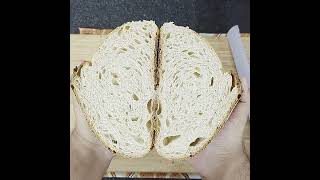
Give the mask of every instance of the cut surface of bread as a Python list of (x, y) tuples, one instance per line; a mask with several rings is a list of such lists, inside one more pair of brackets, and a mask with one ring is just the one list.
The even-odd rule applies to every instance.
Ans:
[(157, 99), (158, 103), (157, 122), (158, 127), (156, 128), (155, 147), (158, 153), (162, 156), (169, 159), (184, 159), (192, 156), (204, 149), (224, 124), (238, 101), (238, 96), (240, 92), (240, 88), (231, 74), (227, 72), (223, 72), (222, 65), (218, 57), (209, 44), (196, 33), (187, 27), (177, 26), (172, 23), (165, 23), (160, 30), (159, 56), (158, 71), (159, 85), (157, 88)]
[(158, 28), (153, 21), (137, 21), (126, 23), (112, 31), (107, 37), (93, 58), (91, 62), (83, 63), (80, 67), (76, 67), (71, 82), (71, 86), (84, 113), (91, 129), (100, 141), (108, 148), (120, 155), (131, 158), (136, 157), (142, 157), (150, 151), (153, 143), (152, 114), (150, 105), (155, 97), (154, 87), (155, 83), (154, 75), (156, 59), (158, 35)]
[[(172, 23), (166, 23), (161, 27), (159, 36), (159, 29), (153, 21), (136, 21), (126, 23), (111, 32), (95, 54), (90, 62), (86, 62), (75, 68), (71, 83), (73, 91), (91, 129), (98, 139), (108, 148), (124, 157), (134, 158), (146, 155), (154, 145), (159, 155), (169, 159), (185, 159), (199, 153), (214, 137), (224, 125), (236, 104), (239, 98), (240, 86), (236, 78), (232, 74), (223, 71), (221, 62), (215, 52), (208, 43), (196, 33), (187, 27), (177, 26)], [(158, 40), (160, 41), (158, 49)], [(159, 53), (157, 58), (157, 49)]]

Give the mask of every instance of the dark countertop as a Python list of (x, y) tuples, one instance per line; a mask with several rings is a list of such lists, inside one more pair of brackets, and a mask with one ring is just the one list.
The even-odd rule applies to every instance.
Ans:
[(154, 20), (159, 27), (165, 22), (172, 21), (177, 25), (181, 25), (188, 26), (192, 29), (198, 32), (211, 33), (226, 33), (228, 29), (234, 25), (239, 25), (241, 33), (250, 33), (250, 0), (152, 0), (70, 0), (70, 6), (71, 10), (70, 19), (70, 33), (79, 33), (78, 27), (89, 28), (114, 28), (128, 21), (140, 20), (144, 19), (149, 20)]

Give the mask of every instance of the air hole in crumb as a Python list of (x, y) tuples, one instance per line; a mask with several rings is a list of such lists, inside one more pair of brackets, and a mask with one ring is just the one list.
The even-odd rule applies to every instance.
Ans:
[(188, 55), (190, 55), (194, 54), (194, 52), (188, 52)]
[(187, 50), (183, 50), (182, 52), (187, 52)]
[(166, 146), (171, 143), (175, 140), (179, 138), (180, 136), (181, 135), (178, 135), (174, 136), (169, 136), (163, 139), (163, 145)]
[(145, 39), (145, 42), (148, 43), (149, 43), (149, 41)]
[(149, 60), (150, 58), (150, 57), (147, 53), (146, 55)]
[(128, 50), (125, 48), (121, 48), (121, 50), (126, 51)]
[(168, 119), (166, 119), (166, 126), (169, 127), (170, 123)]
[(128, 112), (126, 112), (126, 115), (128, 115)]
[(209, 127), (212, 127), (213, 123), (212, 125), (212, 121), (211, 119), (208, 123)]
[(201, 115), (204, 113), (200, 112), (197, 114)]
[(158, 104), (157, 113), (158, 115), (161, 114), (162, 109), (161, 104), (159, 101)]
[(192, 73), (198, 78), (200, 77), (200, 74), (197, 72)]
[(112, 80), (112, 84), (115, 85), (119, 85), (119, 84), (116, 79), (113, 78)]
[(116, 140), (112, 140), (113, 143), (116, 144), (117, 144), (117, 141)]
[(149, 37), (151, 40), (152, 37), (150, 33), (149, 32)]
[(135, 94), (132, 95), (132, 96), (135, 101), (138, 101), (139, 99), (137, 95)]
[(103, 69), (102, 71), (103, 75), (106, 71), (106, 69)]
[(140, 137), (135, 137), (134, 140), (140, 144), (143, 144), (144, 142), (144, 140)]
[(240, 99), (241, 98), (241, 94), (238, 94), (237, 98)]
[(179, 76), (175, 76), (173, 83), (174, 82), (179, 78)]
[(141, 42), (139, 40), (135, 39), (134, 40), (137, 44), (141, 44)]
[(170, 37), (170, 33), (169, 33), (166, 35), (166, 39), (169, 39)]
[(114, 78), (118, 78), (118, 75), (115, 73), (111, 73), (111, 74), (113, 77)]
[(153, 112), (152, 111), (152, 99), (150, 99), (147, 104), (147, 108), (149, 113)]
[(213, 82), (214, 78), (212, 77), (211, 79), (210, 86), (213, 86)]
[(137, 70), (139, 69), (134, 69), (141, 77), (142, 74)]
[(108, 114), (108, 117), (112, 117), (112, 115), (110, 114)]
[(142, 29), (144, 30), (148, 30), (144, 27)]
[(125, 67), (126, 70), (129, 70), (131, 68), (129, 67)]
[(123, 28), (120, 28), (119, 32), (118, 30), (118, 35), (121, 35), (122, 31)]
[(125, 28), (127, 31), (130, 27), (131, 26), (125, 26)]
[(141, 62), (139, 60), (138, 62), (140, 66), (143, 66)]
[(202, 95), (197, 95), (197, 99), (198, 98)]
[(72, 85), (71, 84), (71, 88), (74, 89), (74, 86)]
[(101, 73), (99, 73), (99, 79), (101, 79)]
[[(160, 128), (161, 126), (161, 124), (159, 120), (156, 120), (156, 122), (157, 126), (155, 127)], [(162, 117), (161, 115), (160, 118)]]
[(135, 49), (133, 46), (129, 45), (128, 47), (131, 49)]
[(147, 127), (150, 132), (151, 129), (151, 120), (149, 120), (146, 124)]
[(132, 106), (130, 105), (129, 104), (129, 109), (132, 110)]
[(131, 118), (132, 121), (137, 121), (138, 119), (138, 117), (134, 117), (136, 118)]
[(197, 138), (191, 143), (190, 144), (189, 146), (195, 146), (199, 144), (199, 143), (205, 139), (206, 138), (199, 137)]

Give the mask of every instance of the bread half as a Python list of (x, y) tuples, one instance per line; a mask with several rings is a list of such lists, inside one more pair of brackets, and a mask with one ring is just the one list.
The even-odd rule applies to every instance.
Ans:
[(215, 52), (209, 44), (196, 33), (187, 27), (176, 26), (172, 23), (165, 23), (160, 30), (159, 56), (158, 71), (159, 85), (157, 88), (157, 99), (158, 103), (156, 136), (155, 139), (155, 147), (158, 153), (162, 156), (169, 159), (184, 159), (192, 156), (196, 154), (201, 150), (205, 148), (223, 126), (237, 103), (240, 96), (240, 86), (237, 80), (229, 73), (223, 71), (221, 62)]
[(99, 140), (108, 148), (122, 156), (132, 158), (137, 157), (141, 157), (148, 153), (152, 147), (153, 141), (153, 135), (152, 120), (153, 116), (151, 108), (152, 102), (155, 98), (155, 90), (154, 92), (155, 80), (154, 74), (157, 54), (158, 28), (153, 21), (138, 21), (125, 23), (110, 33), (93, 58), (91, 62), (86, 62), (74, 69), (74, 73), (71, 82), (71, 86), (79, 104), (86, 117), (86, 119), (90, 127)]

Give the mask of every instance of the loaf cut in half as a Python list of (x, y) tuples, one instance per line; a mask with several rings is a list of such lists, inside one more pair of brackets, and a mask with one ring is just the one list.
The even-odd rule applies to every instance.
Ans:
[(172, 23), (166, 23), (161, 27), (159, 36), (159, 29), (153, 21), (137, 21), (125, 23), (111, 32), (95, 54), (90, 62), (86, 62), (75, 68), (71, 81), (71, 87), (91, 129), (96, 136), (107, 148), (124, 157), (133, 158), (141, 157), (147, 154), (154, 145), (158, 154), (168, 159), (185, 159), (198, 153), (206, 147), (224, 125), (239, 99), (241, 90), (237, 77), (228, 72), (224, 72), (220, 59), (210, 45), (196, 33), (187, 27), (177, 26)]
[(107, 37), (94, 56), (91, 62), (86, 62), (75, 68), (71, 82), (71, 86), (82, 109), (90, 127), (99, 140), (108, 148), (122, 156), (131, 158), (136, 157), (141, 157), (148, 153), (152, 147), (153, 142), (152, 113), (151, 107), (152, 101), (155, 97), (155, 69), (159, 29), (153, 21), (136, 21), (126, 23), (112, 31)]
[(210, 45), (196, 33), (187, 27), (177, 26), (172, 23), (165, 23), (160, 29), (158, 73), (159, 85), (157, 88), (157, 99), (158, 103), (157, 120), (157, 124), (155, 142), (155, 147), (158, 153), (162, 156), (169, 159), (184, 159), (192, 156), (203, 150), (224, 125), (234, 107), (238, 101), (240, 92), (240, 86), (236, 78), (231, 73), (223, 71), (222, 64), (217, 55)]

